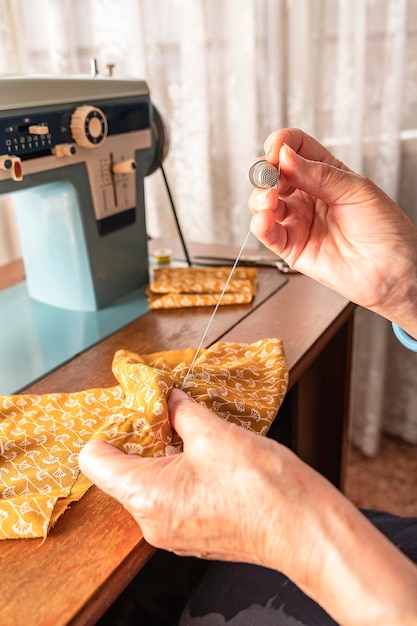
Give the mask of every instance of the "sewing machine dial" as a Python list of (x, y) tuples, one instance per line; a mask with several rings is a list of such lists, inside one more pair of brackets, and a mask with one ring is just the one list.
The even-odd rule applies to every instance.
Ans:
[(94, 148), (103, 143), (107, 135), (108, 127), (106, 116), (99, 108), (88, 105), (77, 107), (71, 117), (70, 127), (72, 136), (78, 146), (88, 149)]

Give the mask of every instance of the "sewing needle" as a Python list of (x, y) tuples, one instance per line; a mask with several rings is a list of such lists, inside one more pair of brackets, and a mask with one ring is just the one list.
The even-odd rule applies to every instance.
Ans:
[(221, 301), (226, 291), (236, 267), (242, 254), (251, 233), (251, 230), (249, 229), (241, 248), (237, 256), (233, 266), (231, 270), (221, 293), (204, 332), (194, 356), (180, 389), (184, 389), (184, 388), (193, 369), (195, 363), (214, 318), (221, 303)]

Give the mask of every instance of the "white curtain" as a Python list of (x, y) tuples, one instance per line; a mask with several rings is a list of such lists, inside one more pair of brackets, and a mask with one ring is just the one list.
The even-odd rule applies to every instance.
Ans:
[[(100, 73), (106, 73), (108, 64), (114, 64), (114, 75), (146, 78), (154, 101), (166, 120), (172, 137), (166, 170), (186, 240), (241, 244), (251, 219), (246, 205), (250, 189), (246, 176), (248, 164), (255, 155), (262, 154), (263, 141), (272, 130), (285, 126), (299, 126), (322, 141), (349, 166), (373, 178), (417, 223), (417, 2), (411, 0), (183, 0), (0, 0), (0, 74), (45, 73), (65, 74), (88, 73), (92, 56), (97, 59)], [(352, 439), (367, 454), (376, 454), (381, 428), (398, 435), (417, 444), (417, 358), (395, 343), (387, 323), (363, 311), (358, 311), (355, 340), (352, 403)], [(158, 171), (146, 180), (148, 234), (152, 236), (177, 235), (160, 175)], [(0, 209), (0, 264), (19, 256), (18, 242), (11, 225), (11, 210)]]

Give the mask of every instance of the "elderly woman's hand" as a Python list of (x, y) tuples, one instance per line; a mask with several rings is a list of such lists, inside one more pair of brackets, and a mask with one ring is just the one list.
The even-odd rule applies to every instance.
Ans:
[(120, 501), (140, 525), (145, 538), (153, 545), (182, 555), (254, 563), (281, 571), (318, 602), (340, 623), (355, 626), (414, 624), (417, 613), (416, 588), (417, 574), (412, 564), (392, 545), (329, 483), (286, 448), (275, 442), (223, 420), (179, 390), (173, 390), (169, 400), (170, 415), (173, 427), (184, 440), (184, 452), (169, 457), (145, 458), (128, 455), (102, 441), (90, 441), (80, 453), (81, 470), (103, 490)]
[[(103, 490), (119, 500), (138, 522), (147, 541), (153, 545), (183, 555), (194, 555), (206, 558), (259, 563), (272, 566), (271, 542), (275, 537), (278, 543), (282, 540), (286, 552), (291, 552), (296, 527), (300, 533), (304, 522), (301, 515), (293, 515), (303, 508), (309, 487), (305, 480), (303, 464), (287, 449), (273, 441), (225, 421), (181, 391), (174, 389), (169, 398), (170, 420), (183, 441), (184, 452), (165, 457), (143, 458), (126, 454), (103, 441), (93, 440), (82, 450), (79, 461), (82, 471)], [(299, 466), (303, 469), (300, 480), (296, 480)], [(291, 537), (286, 536), (290, 527)], [(310, 479), (316, 479), (312, 471)]]
[(255, 189), (250, 196), (249, 207), (254, 214), (251, 225), (253, 234), (269, 248), (288, 262), (290, 266), (339, 292), (347, 298), (396, 322), (411, 334), (417, 335), (417, 232), (411, 222), (394, 202), (370, 180), (351, 171), (318, 142), (298, 129), (284, 129), (269, 136), (265, 143), (266, 160), (280, 167), (279, 189)]

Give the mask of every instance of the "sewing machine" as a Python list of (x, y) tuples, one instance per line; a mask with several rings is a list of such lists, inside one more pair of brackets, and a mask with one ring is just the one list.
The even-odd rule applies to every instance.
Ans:
[(147, 309), (144, 287), (148, 281), (148, 260), (144, 194), (144, 177), (156, 169), (166, 149), (166, 136), (161, 118), (152, 104), (146, 82), (96, 77), (52, 77), (0, 77), (0, 194), (13, 194), (27, 282), (0, 292), (0, 394), (13, 392), (137, 317)]

